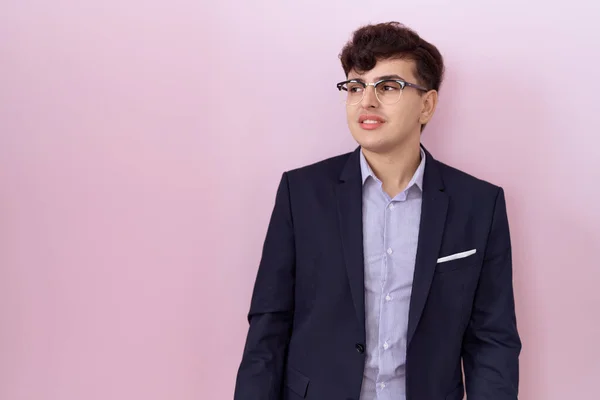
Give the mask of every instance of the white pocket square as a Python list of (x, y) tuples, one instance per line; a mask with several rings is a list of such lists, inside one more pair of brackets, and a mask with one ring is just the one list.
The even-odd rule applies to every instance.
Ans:
[(457, 259), (464, 258), (472, 255), (476, 253), (476, 249), (472, 249), (467, 251), (454, 254), (437, 259), (437, 263), (441, 263), (451, 261)]

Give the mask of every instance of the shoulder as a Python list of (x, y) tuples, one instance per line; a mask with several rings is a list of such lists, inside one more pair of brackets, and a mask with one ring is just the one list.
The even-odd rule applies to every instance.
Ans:
[(449, 185), (461, 189), (490, 191), (495, 191), (499, 189), (499, 185), (474, 174), (464, 171), (453, 166), (437, 160), (435, 160), (436, 163), (441, 172), (445, 182)]
[(467, 204), (471, 204), (476, 207), (480, 203), (495, 204), (499, 198), (504, 198), (504, 188), (497, 183), (493, 182), (476, 175), (457, 168), (453, 166), (437, 160), (433, 160), (441, 174), (444, 184), (445, 190), (451, 197)]
[(354, 152), (345, 153), (326, 158), (315, 162), (288, 170), (284, 173), (289, 179), (297, 184), (308, 183), (314, 184), (320, 182), (324, 183), (338, 180), (349, 159)]

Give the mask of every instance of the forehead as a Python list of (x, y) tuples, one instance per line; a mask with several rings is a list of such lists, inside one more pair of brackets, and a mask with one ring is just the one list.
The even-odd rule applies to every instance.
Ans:
[(355, 70), (351, 70), (348, 75), (348, 79), (362, 79), (367, 82), (374, 81), (383, 76), (393, 75), (397, 75), (408, 81), (415, 82), (415, 75), (414, 73), (416, 65), (413, 60), (401, 59), (394, 59), (392, 60), (382, 60), (377, 62), (374, 68), (361, 74), (357, 73)]

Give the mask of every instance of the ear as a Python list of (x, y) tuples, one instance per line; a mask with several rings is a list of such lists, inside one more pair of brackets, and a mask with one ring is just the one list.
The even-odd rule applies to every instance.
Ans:
[(419, 122), (423, 125), (427, 124), (432, 118), (437, 106), (438, 100), (438, 92), (435, 90), (430, 90), (422, 96), (422, 107), (421, 112), (419, 118)]

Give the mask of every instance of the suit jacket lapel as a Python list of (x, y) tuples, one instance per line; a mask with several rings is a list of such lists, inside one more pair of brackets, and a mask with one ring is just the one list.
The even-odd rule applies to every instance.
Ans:
[(340, 180), (336, 185), (336, 192), (339, 222), (345, 262), (352, 297), (362, 334), (365, 335), (364, 275), (363, 236), (362, 209), (362, 183), (360, 167), (359, 146), (350, 156), (340, 176)]
[[(407, 342), (409, 345), (415, 332), (426, 302), (433, 277), (443, 236), (448, 205), (448, 197), (444, 191), (444, 187), (438, 163), (424, 147), (427, 159), (423, 183), (423, 196), (420, 227), (412, 293), (410, 301)], [(363, 336), (365, 331), (364, 276), (363, 233), (362, 210), (362, 182), (360, 168), (359, 147), (350, 156), (343, 170), (335, 189), (337, 201), (339, 222), (345, 262), (352, 297), (357, 317)]]
[(423, 192), (421, 218), (412, 291), (410, 303), (408, 326), (407, 343), (410, 344), (423, 311), (428, 295), (436, 266), (439, 251), (442, 241), (448, 205), (448, 196), (444, 191), (444, 187), (438, 163), (425, 148), (426, 156), (426, 165), (423, 182)]

